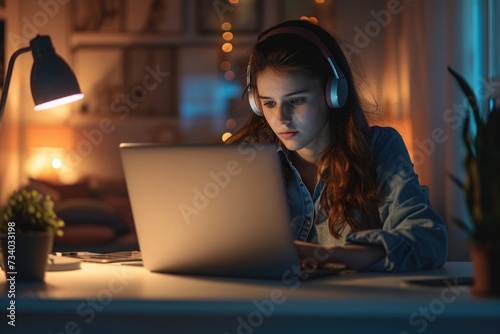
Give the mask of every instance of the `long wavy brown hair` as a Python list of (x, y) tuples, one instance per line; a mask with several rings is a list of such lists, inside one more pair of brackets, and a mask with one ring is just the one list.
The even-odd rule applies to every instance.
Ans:
[[(336, 238), (340, 238), (347, 223), (353, 231), (370, 228), (370, 222), (378, 218), (377, 206), (381, 198), (380, 192), (375, 183), (375, 176), (372, 166), (374, 157), (369, 142), (369, 125), (357, 91), (349, 64), (336, 39), (324, 29), (315, 24), (302, 21), (287, 21), (263, 32), (252, 49), (249, 64), (250, 88), (256, 91), (256, 76), (265, 69), (270, 68), (280, 72), (285, 71), (300, 73), (315, 79), (319, 78), (324, 86), (332, 73), (332, 69), (318, 47), (303, 38), (289, 33), (275, 34), (261, 40), (270, 30), (285, 26), (298, 26), (314, 32), (328, 49), (348, 81), (348, 97), (344, 107), (331, 109), (328, 120), (330, 129), (329, 143), (319, 158), (318, 170), (325, 185), (320, 201), (322, 209), (327, 214), (330, 233)], [(225, 142), (230, 144), (244, 142), (281, 144), (278, 138), (271, 130), (264, 117), (253, 114), (237, 132)]]

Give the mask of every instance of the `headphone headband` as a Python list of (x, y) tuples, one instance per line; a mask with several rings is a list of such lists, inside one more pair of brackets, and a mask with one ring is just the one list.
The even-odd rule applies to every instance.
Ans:
[(311, 43), (317, 47), (322, 53), (325, 58), (330, 64), (337, 78), (339, 77), (336, 67), (332, 64), (334, 61), (330, 51), (321, 40), (318, 35), (307, 29), (295, 26), (285, 26), (272, 30), (265, 34), (259, 37), (258, 42), (260, 42), (274, 35), (281, 34), (291, 34), (296, 35)]
[[(274, 29), (260, 35), (259, 36), (257, 42), (259, 43), (272, 36), (280, 34), (291, 34), (296, 35), (311, 43), (317, 47), (331, 67), (333, 74), (333, 76), (328, 79), (326, 87), (326, 100), (328, 105), (332, 108), (338, 108), (342, 107), (347, 99), (347, 95), (348, 91), (347, 86), (347, 82), (343, 74), (335, 63), (333, 56), (329, 50), (316, 33), (304, 28), (296, 26), (285, 26)], [(251, 80), (251, 62), (252, 58), (251, 56), (247, 68), (247, 82), (249, 103), (252, 109), (257, 115), (261, 116), (263, 115), (257, 103), (255, 94), (253, 90), (250, 86)]]

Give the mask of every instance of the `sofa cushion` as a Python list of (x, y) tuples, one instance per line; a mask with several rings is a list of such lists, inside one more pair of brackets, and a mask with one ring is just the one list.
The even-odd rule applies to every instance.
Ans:
[(29, 183), (28, 187), (50, 195), (55, 202), (66, 199), (70, 198), (83, 197), (92, 197), (92, 191), (89, 185), (89, 180), (86, 178), (79, 181), (75, 183), (69, 184), (65, 184), (53, 182), (48, 181), (39, 179), (29, 178)]
[(55, 211), (59, 218), (65, 221), (65, 226), (84, 225), (94, 225), (108, 227), (117, 235), (128, 232), (127, 223), (107, 204), (100, 200), (89, 198), (69, 198), (56, 203)]
[[(115, 231), (111, 228), (104, 226), (83, 224), (77, 225), (64, 226), (64, 235), (61, 237), (56, 237), (54, 240), (55, 243), (60, 245), (83, 246), (89, 245), (102, 244), (107, 243), (113, 241), (116, 237)], [(85, 250), (87, 248), (82, 248)]]
[(92, 177), (89, 181), (89, 185), (95, 197), (103, 198), (110, 196), (126, 198), (128, 197), (127, 186), (124, 178), (109, 179), (98, 177)]

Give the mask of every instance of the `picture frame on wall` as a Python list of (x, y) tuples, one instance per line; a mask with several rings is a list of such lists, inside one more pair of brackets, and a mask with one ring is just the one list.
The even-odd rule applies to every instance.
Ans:
[(73, 52), (74, 71), (79, 83), (81, 89), (84, 94), (84, 99), (73, 103), (77, 114), (88, 116), (94, 116), (111, 115), (114, 101), (119, 101), (122, 96), (125, 92), (125, 75), (124, 70), (125, 54), (122, 47), (85, 46), (76, 48)]
[(124, 0), (72, 0), (72, 29), (76, 32), (118, 32), (123, 31), (124, 23)]
[(74, 104), (76, 112), (80, 116), (114, 117), (124, 119), (132, 116), (149, 117), (155, 116), (168, 117), (177, 115), (177, 76), (174, 65), (176, 60), (176, 48), (164, 46), (105, 46), (80, 46), (75, 49), (73, 55), (74, 69), (82, 91), (85, 95), (83, 99)]
[(78, 0), (73, 0), (72, 5), (72, 23), (74, 32), (123, 32), (145, 34), (168, 33), (179, 33), (183, 31), (184, 15), (184, 1), (179, 0)]
[(125, 5), (125, 32), (155, 34), (177, 34), (183, 32), (184, 16), (184, 9), (185, 1), (181, 0), (126, 0)]
[(153, 116), (170, 117), (176, 117), (178, 113), (177, 73), (175, 68), (177, 51), (175, 47), (161, 46), (154, 46), (140, 47), (138, 46), (125, 49), (125, 90), (134, 104), (129, 108), (131, 115), (136, 116), (149, 117)]
[(261, 0), (250, 0), (240, 1), (236, 4), (232, 4), (227, 0), (216, 0), (212, 1), (200, 0), (196, 0), (196, 28), (199, 33), (219, 33), (223, 30), (221, 28), (222, 23), (227, 22), (231, 24), (231, 31), (239, 33), (257, 33), (261, 28)]

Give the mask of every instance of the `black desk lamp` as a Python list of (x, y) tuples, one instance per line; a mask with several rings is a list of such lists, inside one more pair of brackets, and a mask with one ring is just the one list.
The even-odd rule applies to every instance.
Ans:
[(9, 61), (3, 90), (0, 102), (0, 123), (3, 116), (14, 63), (17, 57), (21, 54), (32, 50), (34, 61), (31, 73), (31, 90), (35, 106), (34, 110), (42, 110), (58, 106), (78, 100), (83, 97), (76, 78), (73, 72), (64, 60), (56, 54), (49, 36), (42, 36), (38, 35), (30, 41), (30, 46), (17, 50), (12, 56)]

